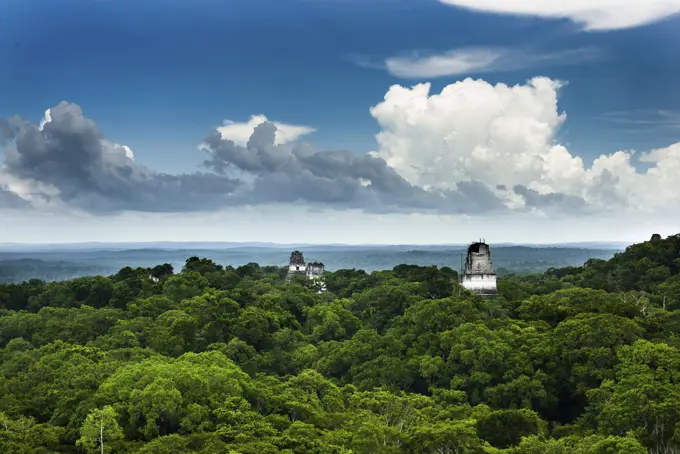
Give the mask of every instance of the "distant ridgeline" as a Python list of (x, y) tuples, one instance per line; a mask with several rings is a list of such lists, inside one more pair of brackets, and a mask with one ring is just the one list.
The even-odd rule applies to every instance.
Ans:
[[(193, 256), (209, 258), (217, 263), (236, 268), (250, 263), (267, 264), (289, 264), (290, 251), (277, 247), (239, 247), (223, 249), (141, 249), (107, 250), (90, 249), (76, 250), (3, 250), (0, 246), (0, 283), (25, 281), (38, 278), (47, 281), (58, 281), (83, 276), (114, 275), (123, 267), (142, 268), (153, 267), (158, 264), (167, 263), (178, 269), (183, 266), (186, 259)], [(374, 271), (389, 270), (400, 264), (423, 266), (454, 267), (462, 274), (457, 264), (459, 255), (465, 255), (468, 244), (463, 249), (459, 246), (361, 246), (311, 246), (302, 252), (306, 255), (313, 255), (316, 262), (325, 263), (324, 271), (336, 271), (346, 269), (361, 269), (369, 273)], [(493, 246), (494, 271), (498, 278), (513, 274), (542, 273), (551, 268), (577, 267), (592, 259), (610, 259), (618, 249), (594, 249), (556, 246), (546, 247), (506, 246)], [(283, 277), (289, 271), (283, 268)], [(305, 274), (308, 264), (304, 264)]]

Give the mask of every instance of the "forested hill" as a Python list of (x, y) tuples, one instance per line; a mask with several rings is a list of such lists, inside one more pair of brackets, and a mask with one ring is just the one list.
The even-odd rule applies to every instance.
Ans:
[(524, 276), (524, 281), (539, 284), (540, 289), (533, 289), (534, 292), (552, 288), (570, 285), (605, 290), (609, 292), (621, 292), (634, 290), (644, 292), (654, 299), (666, 303), (667, 307), (680, 308), (680, 234), (663, 239), (656, 235), (650, 241), (630, 246), (623, 252), (616, 253), (611, 260), (590, 259), (582, 266), (547, 270), (543, 275)]
[(178, 273), (169, 264), (150, 268), (125, 268), (110, 277), (85, 277), (63, 282), (31, 281), (0, 286), (0, 453), (76, 453), (99, 452), (116, 453), (314, 453), (633, 454), (678, 452), (680, 425), (680, 315), (678, 284), (680, 235), (632, 246), (609, 261), (590, 261), (582, 267), (550, 270), (543, 274), (501, 278), (499, 298), (483, 299), (460, 290), (454, 269), (400, 265), (388, 271), (339, 270), (325, 275), (328, 293), (320, 293), (304, 278), (286, 282), (284, 268), (249, 265), (225, 268), (207, 259), (190, 258)]

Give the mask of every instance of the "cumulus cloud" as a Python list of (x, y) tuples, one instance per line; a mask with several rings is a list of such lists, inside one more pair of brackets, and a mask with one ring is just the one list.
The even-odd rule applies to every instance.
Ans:
[[(556, 51), (552, 52), (543, 52), (531, 49), (519, 49), (495, 47), (470, 47), (457, 49), (441, 53), (431, 53), (413, 52), (409, 55), (389, 57), (385, 60), (384, 67), (391, 75), (408, 79), (431, 78), (469, 74), (474, 73), (478, 74), (526, 69), (538, 66), (576, 64), (601, 58), (603, 54), (599, 49), (591, 47)], [(358, 61), (361, 65), (363, 60)]]
[(16, 136), (13, 142), (6, 147), (2, 172), (10, 190), (25, 199), (36, 203), (61, 202), (88, 211), (102, 213), (127, 209), (149, 211), (182, 211), (208, 207), (222, 199), (236, 188), (237, 182), (211, 174), (170, 175), (157, 173), (134, 162), (132, 151), (127, 147), (113, 143), (102, 136), (95, 122), (84, 117), (80, 106), (63, 102), (47, 111), (39, 126), (23, 121), (16, 122)]
[(94, 121), (85, 117), (80, 106), (64, 102), (48, 110), (39, 125), (17, 121), (15, 139), (6, 149), (1, 175), (9, 193), (3, 199), (28, 202), (39, 207), (61, 205), (99, 214), (126, 211), (173, 212), (215, 210), (230, 206), (280, 203), (363, 210), (376, 213), (417, 211), (444, 213), (480, 213), (506, 210), (503, 204), (483, 183), (462, 180), (456, 189), (429, 190), (410, 184), (381, 159), (367, 154), (359, 155), (346, 151), (322, 151), (304, 142), (284, 143), (290, 136), (278, 136), (278, 126), (266, 121), (256, 126), (244, 146), (224, 137), (224, 131), (217, 130), (203, 142), (209, 155), (204, 166), (211, 171), (174, 175), (158, 173), (137, 163), (130, 148), (111, 141), (103, 136)]
[[(292, 136), (280, 136), (277, 125), (266, 120), (255, 126), (246, 141), (229, 139), (218, 129), (203, 141), (206, 158), (203, 171), (177, 175), (158, 173), (137, 163), (132, 150), (102, 136), (95, 122), (85, 117), (77, 104), (62, 103), (48, 110), (40, 125), (17, 120), (11, 124), (13, 139), (6, 145), (4, 162), (0, 171), (0, 206), (18, 206), (28, 202), (34, 207), (65, 206), (96, 213), (124, 211), (167, 212), (211, 211), (235, 206), (292, 205), (382, 213), (428, 213), (484, 215), (492, 213), (535, 212), (553, 216), (609, 212), (662, 213), (680, 202), (676, 176), (680, 170), (680, 143), (643, 153), (623, 150), (599, 156), (590, 166), (563, 145), (556, 142), (556, 133), (567, 118), (558, 108), (558, 95), (564, 84), (541, 76), (520, 85), (490, 84), (482, 80), (466, 79), (446, 86), (440, 93), (430, 93), (429, 83), (406, 87), (398, 85), (391, 86), (382, 101), (369, 110), (380, 126), (376, 150), (365, 155), (344, 150), (321, 150), (307, 142), (288, 141)], [(634, 160), (646, 163), (647, 171), (637, 172)]]
[(311, 133), (316, 130), (312, 127), (288, 124), (273, 121), (270, 122), (265, 115), (252, 115), (247, 122), (237, 122), (230, 120), (225, 120), (224, 124), (217, 129), (223, 138), (230, 140), (239, 145), (245, 146), (257, 126), (263, 123), (271, 123), (276, 127), (275, 137), (274, 141), (276, 145), (286, 144), (295, 141), (303, 136)]
[(680, 144), (642, 154), (640, 159), (652, 166), (645, 173), (638, 173), (632, 163), (633, 153), (625, 150), (599, 156), (589, 168), (585, 166), (583, 160), (555, 141), (556, 133), (567, 117), (558, 110), (558, 93), (563, 84), (540, 76), (523, 85), (509, 86), (502, 84), (493, 85), (481, 80), (466, 79), (447, 86), (439, 94), (430, 94), (430, 84), (419, 84), (409, 88), (396, 85), (390, 88), (383, 101), (370, 110), (382, 128), (377, 138), (379, 146), (374, 155), (384, 158), (387, 164), (414, 185), (425, 188), (452, 189), (461, 181), (477, 181), (495, 189), (496, 193), (510, 207), (518, 209), (523, 207), (573, 209), (580, 207), (601, 210), (662, 210), (679, 202), (680, 196), (673, 179), (680, 164)]
[(443, 3), (459, 7), (485, 12), (502, 14), (521, 15), (556, 19), (565, 18), (575, 22), (589, 31), (596, 31), (622, 29), (640, 26), (656, 22), (675, 14), (680, 13), (680, 0), (570, 0), (566, 1), (560, 0), (439, 0)]
[(469, 79), (446, 86), (439, 94), (430, 95), (430, 83), (419, 84), (409, 88), (398, 85), (391, 86), (383, 101), (369, 110), (382, 129), (377, 136), (379, 147), (377, 155), (412, 183), (424, 187), (452, 188), (459, 181), (477, 179), (489, 185), (501, 185), (528, 184), (540, 177), (544, 161), (542, 154), (549, 148), (555, 133), (567, 116), (557, 109), (557, 93), (561, 83), (545, 78), (535, 78), (527, 84), (512, 87), (502, 84), (494, 86), (484, 81)]
[(258, 125), (244, 147), (224, 138), (217, 132), (205, 140), (205, 145), (211, 156), (204, 165), (222, 175), (241, 175), (246, 189), (243, 196), (250, 203), (295, 203), (299, 202), (344, 208), (361, 208), (371, 212), (389, 212), (411, 210), (420, 210), (452, 213), (469, 212), (485, 212), (503, 209), (503, 205), (486, 186), (470, 181), (465, 181), (454, 190), (449, 189), (429, 191), (409, 183), (386, 164), (384, 160), (367, 154), (359, 155), (344, 150), (324, 151), (305, 143), (287, 145), (275, 143), (276, 126), (270, 122)]

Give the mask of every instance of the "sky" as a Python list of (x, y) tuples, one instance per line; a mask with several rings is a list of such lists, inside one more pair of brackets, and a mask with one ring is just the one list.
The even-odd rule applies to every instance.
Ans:
[(284, 243), (416, 244), (461, 243), (482, 238), (492, 242), (646, 241), (654, 232), (666, 235), (680, 232), (680, 92), (680, 0), (248, 0), (6, 0), (0, 8), (0, 242), (49, 243), (92, 241), (264, 241)]

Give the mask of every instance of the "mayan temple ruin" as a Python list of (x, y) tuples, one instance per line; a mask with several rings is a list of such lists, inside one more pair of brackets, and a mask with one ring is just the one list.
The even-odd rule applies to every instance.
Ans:
[(289, 278), (295, 275), (306, 275), (306, 266), (302, 252), (296, 251), (292, 252), (290, 257), (289, 264), (288, 276)]
[(461, 277), (461, 285), (466, 289), (476, 294), (484, 296), (493, 296), (497, 294), (497, 280), (491, 259), (490, 247), (482, 240), (469, 246), (467, 256), (463, 273)]
[(323, 263), (317, 262), (305, 263), (303, 254), (299, 251), (295, 251), (291, 253), (288, 270), (288, 280), (295, 275), (305, 275), (308, 279), (316, 281), (320, 292), (322, 292), (326, 290), (325, 284), (322, 278), (325, 270)]
[(319, 262), (314, 262), (306, 264), (306, 276), (311, 279), (316, 279), (322, 277), (324, 270), (324, 264)]

